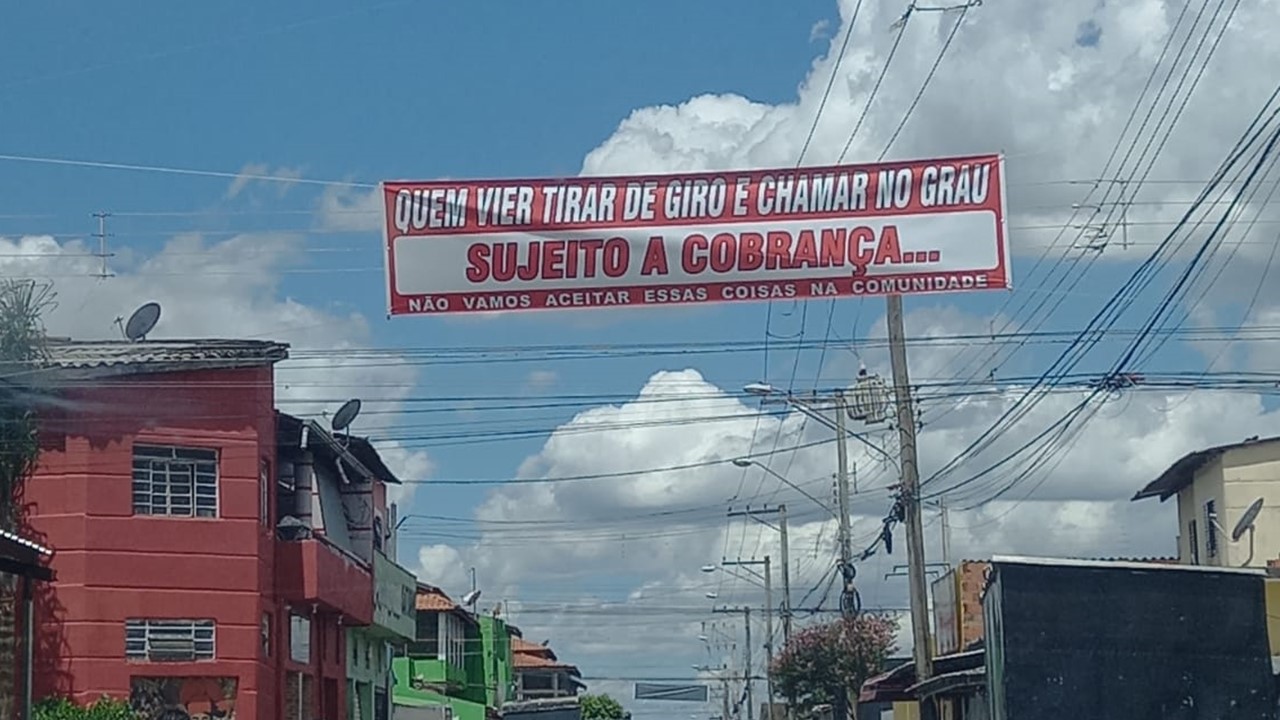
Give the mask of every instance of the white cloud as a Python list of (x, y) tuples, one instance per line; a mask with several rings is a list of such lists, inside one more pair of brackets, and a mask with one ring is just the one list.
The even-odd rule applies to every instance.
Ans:
[(544, 391), (555, 385), (559, 380), (558, 373), (553, 370), (543, 369), (530, 371), (527, 375), (524, 388), (528, 391)]
[(811, 42), (817, 42), (829, 38), (830, 20), (823, 19), (816, 22), (811, 28), (809, 38)]
[(238, 175), (230, 184), (224, 195), (224, 200), (232, 200), (238, 198), (251, 184), (261, 184), (273, 186), (277, 198), (284, 197), (297, 180), (302, 178), (302, 168), (281, 166), (273, 169), (270, 165), (263, 163), (248, 163), (243, 166)]
[[(1007, 154), (1014, 252), (1037, 253), (1069, 217), (1071, 203), (1081, 200), (1085, 185), (1047, 184), (1100, 176), (1182, 5), (1162, 0), (1105, 4), (1081, 1), (973, 7), (937, 73), (888, 157), (904, 158), (1000, 151)], [(821, 105), (821, 119), (804, 160), (807, 165), (835, 163), (855, 127), (897, 34), (889, 29), (907, 5), (899, 0), (865, 0), (830, 95), (824, 98), (855, 0), (841, 1), (841, 25), (791, 102), (771, 106), (728, 93), (708, 94), (665, 105), (637, 109), (621, 122), (614, 134), (586, 156), (581, 171), (590, 175), (794, 166)], [(1152, 179), (1206, 180), (1270, 91), (1274, 79), (1254, 71), (1257, 52), (1280, 61), (1280, 48), (1264, 42), (1260, 29), (1280, 21), (1277, 5), (1241, 5), (1152, 172)], [(889, 71), (844, 161), (865, 163), (879, 157), (920, 88), (958, 13), (913, 12)], [(1183, 211), (1199, 184), (1147, 185), (1127, 214), (1131, 242), (1152, 242), (1170, 229), (1167, 223)], [(1143, 140), (1125, 167), (1134, 167), (1149, 136), (1171, 126), (1172, 113), (1159, 125), (1163, 103), (1145, 127)], [(1166, 104), (1193, 56), (1188, 48), (1164, 97)], [(1100, 29), (1099, 42), (1087, 47), (1076, 43), (1081, 27)], [(1117, 242), (1107, 256), (1133, 259), (1149, 247), (1122, 253)], [(1124, 142), (1128, 147), (1147, 109), (1144, 105)], [(1176, 42), (1156, 82), (1162, 81), (1177, 48)], [(1209, 19), (1206, 13), (1190, 46), (1194, 48)], [(1177, 31), (1183, 38), (1192, 22), (1186, 18)], [(1207, 55), (1210, 39), (1196, 57), (1196, 66)]]
[[(836, 554), (834, 527), (827, 512), (799, 493), (758, 472), (746, 473), (723, 461), (778, 444), (783, 448), (830, 437), (811, 424), (801, 432), (799, 416), (760, 418), (756, 443), (751, 445), (755, 406), (707, 382), (695, 370), (656, 372), (631, 402), (587, 410), (555, 432), (522, 466), (521, 478), (554, 478), (703, 463), (712, 464), (678, 471), (577, 481), (508, 485), (494, 490), (476, 512), (478, 541), (427, 545), (419, 555), (424, 577), (449, 577), (462, 584), (458, 569), (474, 565), (504, 593), (523, 599), (515, 621), (538, 637), (550, 637), (559, 654), (601, 675), (626, 670), (617, 661), (666, 664), (668, 675), (699, 659), (691, 624), (710, 617), (710, 605), (761, 604), (762, 592), (744, 581), (698, 569), (726, 557), (780, 558), (779, 536), (758, 523), (726, 520), (725, 509), (786, 502), (791, 520), (792, 598), (797, 607), (813, 607), (824, 597), (824, 578)], [(1280, 429), (1280, 414), (1266, 411), (1257, 399), (1202, 393), (1132, 392), (1103, 406), (1098, 417), (1068, 446), (1061, 462), (1029, 475), (1002, 496), (968, 511), (963, 506), (990, 498), (1014, 477), (997, 473), (950, 496), (951, 558), (983, 558), (997, 552), (1088, 557), (1170, 555), (1177, 532), (1169, 504), (1129, 502), (1133, 493), (1181, 455), (1197, 448)], [(959, 403), (943, 421), (925, 427), (919, 440), (925, 476), (963, 448), (1019, 395), (1017, 388)], [(897, 476), (863, 449), (851, 444), (851, 456), (861, 470), (860, 492), (853, 497), (855, 552), (871, 543), (889, 503), (886, 488)], [(904, 608), (906, 601), (905, 581), (883, 575), (904, 560), (900, 529), (893, 554), (878, 553), (860, 566), (859, 585), (867, 608)], [(835, 452), (830, 444), (774, 457), (769, 463), (819, 500), (829, 499)], [(1073, 393), (1052, 395), (1014, 431), (947, 480), (948, 484), (971, 476), (1061, 415), (1080, 398)], [(976, 321), (949, 307), (930, 315), (913, 314), (910, 327), (952, 327)], [(941, 538), (937, 512), (926, 513), (930, 561), (940, 561)], [(690, 418), (736, 415), (716, 422), (689, 423)], [(924, 365), (942, 371), (948, 365), (937, 357)], [(609, 618), (607, 638), (601, 635), (601, 614)], [(775, 564), (774, 585), (780, 593), (781, 571)], [(875, 433), (878, 442), (892, 441), (891, 433)]]
[(317, 212), (317, 227), (322, 230), (360, 232), (380, 232), (382, 225), (382, 195), (380, 187), (368, 190), (338, 186), (328, 186), (321, 195)]
[[(45, 320), (50, 334), (81, 339), (108, 339), (121, 337), (116, 318), (123, 319), (144, 302), (155, 301), (163, 306), (160, 320), (150, 339), (205, 338), (269, 339), (290, 343), (293, 358), (276, 366), (277, 404), (285, 411), (312, 417), (335, 411), (344, 399), (358, 395), (365, 403), (367, 418), (358, 419), (354, 431), (376, 436), (385, 429), (417, 382), (417, 368), (393, 356), (377, 364), (343, 356), (343, 351), (372, 344), (371, 330), (363, 316), (305, 304), (279, 294), (281, 273), (291, 267), (304, 241), (302, 237), (279, 234), (245, 234), (212, 243), (197, 235), (175, 236), (154, 256), (123, 251), (116, 259), (113, 278), (97, 278), (101, 262), (80, 242), (59, 243), (49, 236), (0, 239), (0, 269), (8, 276), (46, 278), (57, 292), (57, 304)], [(405, 479), (422, 480), (432, 472), (430, 456), (392, 441), (377, 443), (391, 469)], [(407, 502), (416, 484), (408, 483), (392, 491), (391, 500)]]

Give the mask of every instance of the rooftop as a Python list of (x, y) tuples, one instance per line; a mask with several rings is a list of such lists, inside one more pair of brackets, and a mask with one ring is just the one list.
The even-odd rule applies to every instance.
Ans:
[(1196, 473), (1209, 464), (1231, 451), (1250, 446), (1267, 444), (1280, 441), (1280, 435), (1261, 439), (1256, 436), (1243, 441), (1217, 446), (1187, 454), (1175, 462), (1158, 477), (1137, 493), (1132, 499), (1134, 501), (1151, 497), (1159, 497), (1162, 502), (1177, 493), (1193, 481)]
[(1177, 564), (1163, 561), (1105, 560), (1089, 560), (1066, 558), (1022, 556), (1004, 556), (996, 555), (991, 560), (992, 565), (1030, 565), (1068, 567), (1121, 569), (1168, 572), (1202, 572), (1265, 575), (1266, 571), (1261, 568), (1247, 568)]
[(272, 341), (213, 339), (122, 341), (91, 341), (51, 338), (48, 343), (50, 364), (61, 378), (100, 378), (104, 376), (257, 367), (273, 364), (288, 358), (288, 345)]

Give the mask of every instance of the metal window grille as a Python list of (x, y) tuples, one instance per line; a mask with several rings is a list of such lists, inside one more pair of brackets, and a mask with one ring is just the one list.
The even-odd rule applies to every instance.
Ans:
[(1205, 528), (1206, 538), (1206, 555), (1211, 558), (1216, 557), (1218, 552), (1218, 547), (1216, 521), (1216, 509), (1214, 500), (1210, 500), (1205, 503), (1205, 508), (1206, 524)]
[(149, 446), (135, 446), (133, 453), (133, 510), (136, 515), (148, 515), (213, 518), (218, 515), (218, 455), (216, 450), (206, 449)]
[(213, 620), (172, 620), (136, 619), (126, 621), (125, 655), (127, 659), (160, 662), (173, 662), (211, 660), (215, 658), (215, 645), (216, 625)]

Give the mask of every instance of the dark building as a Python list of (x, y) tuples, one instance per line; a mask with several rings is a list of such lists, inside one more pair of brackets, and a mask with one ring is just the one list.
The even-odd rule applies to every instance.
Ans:
[(996, 557), (984, 597), (985, 669), (991, 720), (1214, 720), (1275, 718), (1275, 698), (1267, 634), (1263, 572), (1252, 570), (1133, 563)]

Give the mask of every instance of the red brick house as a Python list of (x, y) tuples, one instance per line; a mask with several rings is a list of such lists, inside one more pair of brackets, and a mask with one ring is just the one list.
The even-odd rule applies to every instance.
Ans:
[[(192, 714), (241, 720), (341, 720), (347, 713), (346, 627), (369, 625), (374, 616), (371, 562), (328, 542), (327, 532), (282, 511), (280, 502), (299, 493), (276, 472), (282, 456), (274, 391), (274, 364), (288, 357), (286, 345), (263, 341), (58, 342), (53, 345), (53, 366), (41, 379), (59, 392), (61, 409), (41, 414), (39, 469), (27, 488), (28, 524), (56, 553), (51, 563), (58, 580), (37, 608), (40, 630), (36, 698), (56, 693), (86, 702), (104, 694), (127, 699), (146, 716), (177, 705)], [(353, 460), (337, 450), (318, 461), (342, 464)], [(380, 517), (387, 518), (383, 491)]]

